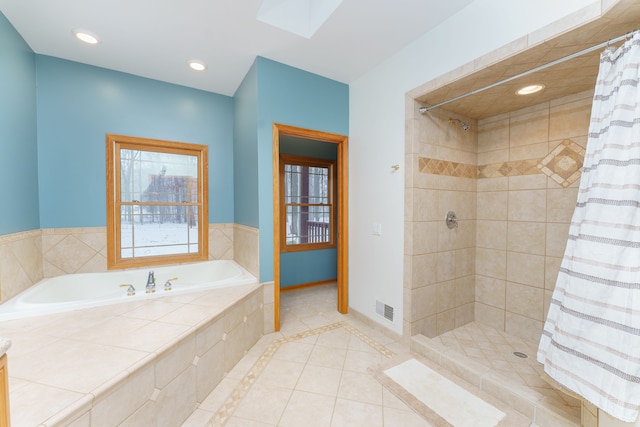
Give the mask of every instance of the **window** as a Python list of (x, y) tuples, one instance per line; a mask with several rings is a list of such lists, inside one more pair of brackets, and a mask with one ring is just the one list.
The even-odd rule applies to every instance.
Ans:
[(208, 256), (207, 189), (207, 146), (114, 135), (107, 135), (107, 228), (108, 268), (122, 268), (138, 266), (205, 260)]
[(286, 252), (335, 247), (335, 208), (334, 204), (335, 184), (335, 161), (310, 158), (283, 154), (280, 158), (281, 208), (281, 229), (283, 234), (281, 238), (281, 251)]

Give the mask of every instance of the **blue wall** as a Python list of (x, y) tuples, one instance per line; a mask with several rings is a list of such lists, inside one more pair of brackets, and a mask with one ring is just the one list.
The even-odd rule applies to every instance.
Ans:
[(257, 65), (257, 89), (258, 95), (257, 134), (259, 203), (260, 257), (260, 281), (273, 281), (273, 199), (272, 150), (272, 123), (279, 123), (344, 135), (348, 135), (348, 86), (338, 82), (263, 58), (258, 57), (256, 61)]
[(214, 223), (233, 222), (233, 98), (47, 56), (37, 55), (37, 80), (38, 144), (40, 195), (40, 224), (42, 228), (97, 226), (106, 226), (106, 147), (105, 136), (108, 133), (209, 145), (209, 222)]
[(38, 197), (38, 160), (36, 124), (37, 120), (36, 97), (36, 56), (26, 43), (1, 12), (0, 14), (0, 198), (2, 205), (0, 212), (0, 235), (40, 228)]
[(6, 203), (0, 214), (0, 235), (33, 229), (102, 226), (106, 225), (106, 148), (105, 135), (110, 133), (209, 145), (209, 220), (212, 224), (234, 222), (260, 229), (260, 277), (263, 282), (273, 280), (272, 128), (274, 122), (346, 135), (348, 131), (348, 85), (262, 58), (257, 59), (233, 98), (34, 53), (0, 12), (0, 152), (0, 199)]
[(255, 61), (234, 95), (235, 104), (234, 125), (234, 188), (235, 222), (249, 227), (258, 228), (259, 224), (258, 187), (258, 163), (257, 140), (257, 68)]

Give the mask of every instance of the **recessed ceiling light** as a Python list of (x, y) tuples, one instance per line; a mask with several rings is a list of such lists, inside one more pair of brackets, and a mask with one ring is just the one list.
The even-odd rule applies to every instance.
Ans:
[(516, 95), (528, 95), (539, 92), (545, 88), (545, 85), (541, 84), (533, 84), (535, 85), (530, 85), (523, 87), (516, 91)]
[(208, 67), (203, 62), (196, 60), (192, 60), (187, 62), (189, 63), (188, 64), (191, 69), (198, 71), (203, 71)]
[(82, 30), (74, 30), (73, 32), (76, 37), (77, 38), (82, 41), (88, 44), (97, 44), (99, 43), (99, 39), (97, 37), (90, 33), (86, 31)]

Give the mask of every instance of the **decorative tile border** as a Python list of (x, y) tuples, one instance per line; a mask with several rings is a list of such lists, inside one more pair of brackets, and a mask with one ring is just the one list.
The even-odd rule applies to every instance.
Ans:
[(342, 322), (337, 324), (340, 325), (346, 330), (350, 333), (358, 338), (367, 344), (382, 355), (387, 358), (394, 357), (395, 353), (383, 345), (374, 340), (356, 328), (349, 324)]
[(428, 158), (421, 157), (419, 160), (419, 171), (423, 173), (464, 178), (475, 178), (479, 179), (539, 174), (541, 171), (537, 166), (541, 159), (532, 159), (509, 162), (502, 162), (478, 166)]
[(271, 360), (281, 345), (290, 342), (342, 328), (363, 341), (386, 358), (394, 357), (395, 353), (366, 335), (351, 325), (345, 322), (339, 322), (299, 333), (295, 335), (274, 340), (265, 350), (253, 366), (231, 393), (227, 400), (214, 415), (209, 424), (215, 427), (223, 426), (231, 417), (256, 380)]
[(570, 139), (565, 139), (546, 156), (542, 159), (530, 159), (517, 161), (503, 162), (477, 166), (423, 157), (419, 157), (419, 169), (420, 173), (466, 178), (474, 178), (479, 179), (531, 175), (543, 173), (563, 187), (567, 187), (580, 178), (584, 159), (585, 149)]
[(540, 172), (537, 166), (539, 159), (528, 159), (519, 161), (495, 163), (478, 167), (478, 178), (493, 178), (517, 176), (539, 174)]
[(458, 177), (469, 178), (476, 178), (477, 173), (475, 165), (471, 165), (454, 162), (423, 157), (419, 157), (419, 171), (423, 173)]

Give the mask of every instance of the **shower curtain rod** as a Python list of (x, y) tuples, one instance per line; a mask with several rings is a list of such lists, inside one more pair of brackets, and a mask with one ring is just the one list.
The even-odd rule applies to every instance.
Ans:
[(519, 78), (542, 70), (593, 51), (630, 37), (636, 30), (610, 40), (609, 40), (558, 59), (510, 77), (477, 89), (470, 91), (466, 93), (430, 106), (421, 107), (418, 111), (422, 114), (444, 105), (458, 100), (484, 91)]

